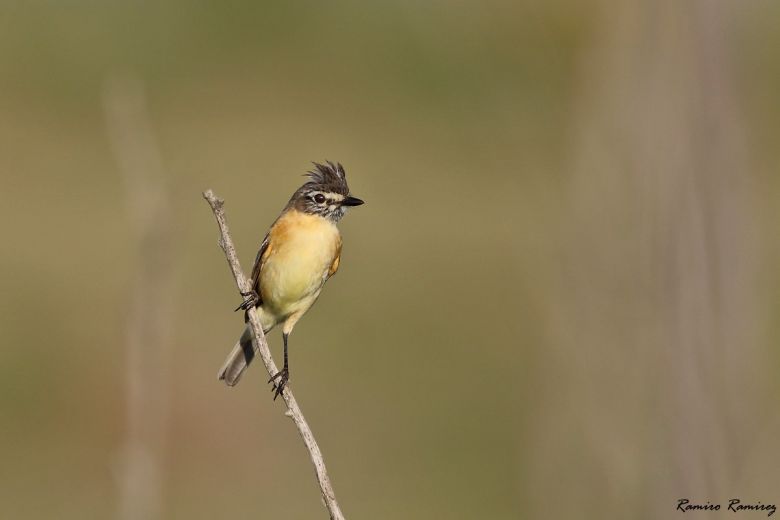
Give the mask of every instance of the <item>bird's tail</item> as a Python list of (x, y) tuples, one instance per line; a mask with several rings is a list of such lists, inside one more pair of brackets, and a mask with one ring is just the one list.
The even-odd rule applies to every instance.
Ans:
[(219, 380), (224, 380), (228, 386), (235, 386), (239, 381), (245, 370), (254, 358), (256, 353), (253, 346), (252, 334), (248, 325), (239, 340), (233, 348), (219, 372), (218, 377)]

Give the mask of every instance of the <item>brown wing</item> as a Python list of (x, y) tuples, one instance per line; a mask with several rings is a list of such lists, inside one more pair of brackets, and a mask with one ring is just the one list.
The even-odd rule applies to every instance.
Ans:
[(251, 276), (252, 288), (258, 295), (258, 301), (257, 306), (261, 306), (263, 302), (259, 285), (260, 274), (261, 268), (265, 260), (264, 256), (268, 248), (270, 240), (270, 232), (267, 233), (262, 242), (256, 257)]
[(340, 263), (340, 257), (342, 246), (341, 240), (339, 240), (336, 253), (333, 261), (329, 269), (328, 274), (328, 278), (334, 275), (337, 271), (339, 267)]

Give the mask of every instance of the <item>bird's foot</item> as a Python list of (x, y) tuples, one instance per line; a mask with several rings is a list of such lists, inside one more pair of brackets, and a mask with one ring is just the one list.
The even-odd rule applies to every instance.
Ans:
[(286, 367), (279, 372), (273, 376), (268, 380), (269, 383), (273, 382), (272, 391), (274, 394), (274, 401), (280, 395), (281, 395), (287, 384), (289, 380), (289, 371)]
[(244, 298), (244, 301), (234, 311), (242, 310), (247, 310), (251, 308), (256, 306), (260, 299), (258, 293), (254, 290), (247, 292), (241, 292), (241, 294)]

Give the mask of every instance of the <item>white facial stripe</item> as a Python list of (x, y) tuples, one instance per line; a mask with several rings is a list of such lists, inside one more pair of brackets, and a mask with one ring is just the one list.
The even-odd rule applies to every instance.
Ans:
[(329, 192), (325, 192), (315, 191), (317, 192), (312, 192), (312, 196), (322, 195), (330, 202), (340, 202), (344, 200), (345, 196), (341, 194), (337, 193)]

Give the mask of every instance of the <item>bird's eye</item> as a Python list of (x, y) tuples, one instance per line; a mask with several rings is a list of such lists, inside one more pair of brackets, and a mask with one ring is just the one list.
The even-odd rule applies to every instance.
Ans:
[(316, 194), (313, 198), (316, 203), (321, 204), (325, 202), (325, 196), (321, 194)]

